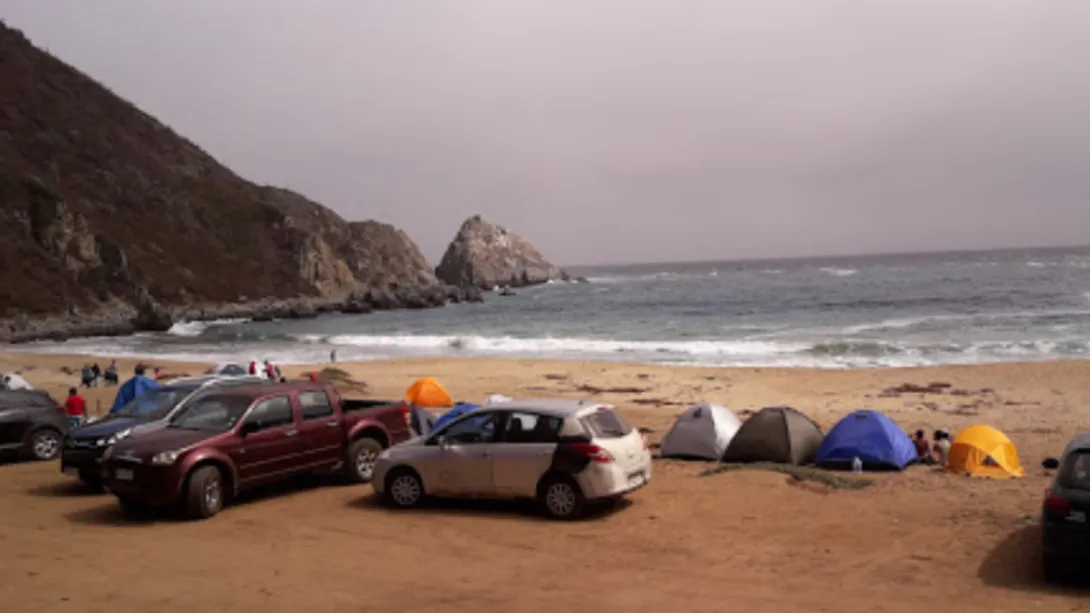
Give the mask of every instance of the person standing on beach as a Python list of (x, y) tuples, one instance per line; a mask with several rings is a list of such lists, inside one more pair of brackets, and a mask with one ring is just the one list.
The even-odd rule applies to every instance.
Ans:
[(65, 411), (73, 425), (78, 425), (85, 421), (87, 413), (85, 399), (79, 395), (77, 388), (74, 387), (69, 389), (68, 396), (64, 404)]

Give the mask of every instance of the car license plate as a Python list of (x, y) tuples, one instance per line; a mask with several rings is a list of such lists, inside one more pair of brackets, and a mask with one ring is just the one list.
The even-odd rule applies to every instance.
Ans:
[(78, 468), (67, 466), (66, 466), (61, 469), (63, 474), (68, 476), (79, 477), (79, 472)]
[(638, 472), (629, 475), (628, 477), (629, 487), (636, 487), (643, 484), (645, 480), (644, 472)]
[(129, 481), (133, 480), (134, 474), (132, 470), (126, 469), (117, 469), (115, 473), (115, 478), (122, 481)]
[(1086, 523), (1086, 513), (1082, 511), (1071, 511), (1067, 517), (1068, 520), (1079, 523)]

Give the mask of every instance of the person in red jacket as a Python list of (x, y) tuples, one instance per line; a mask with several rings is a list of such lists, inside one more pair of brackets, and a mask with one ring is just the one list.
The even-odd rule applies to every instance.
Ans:
[(86, 402), (78, 393), (77, 388), (70, 388), (68, 396), (64, 404), (65, 411), (74, 424), (82, 423), (86, 417)]

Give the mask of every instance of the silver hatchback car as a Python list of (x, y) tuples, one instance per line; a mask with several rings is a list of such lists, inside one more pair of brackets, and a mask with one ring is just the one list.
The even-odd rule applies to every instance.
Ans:
[(589, 501), (618, 498), (647, 484), (651, 476), (651, 457), (645, 436), (625, 422), (612, 405), (573, 400), (516, 400), (488, 405), (467, 413), (431, 434), (401, 443), (383, 451), (376, 462), (372, 484), (375, 492), (393, 506), (405, 508), (417, 506), (428, 496), (486, 498), (537, 499), (549, 516), (563, 520), (578, 517)]

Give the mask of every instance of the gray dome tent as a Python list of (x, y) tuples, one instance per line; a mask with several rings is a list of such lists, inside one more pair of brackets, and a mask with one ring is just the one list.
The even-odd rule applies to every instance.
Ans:
[(723, 406), (705, 403), (691, 407), (679, 416), (672, 427), (663, 438), (660, 445), (662, 458), (703, 459), (715, 461), (720, 459), (732, 439), (741, 426), (741, 422), (733, 412)]
[(731, 441), (722, 458), (724, 462), (769, 462), (800, 465), (813, 463), (824, 436), (817, 424), (804, 414), (790, 407), (779, 406), (764, 408), (744, 422)]

